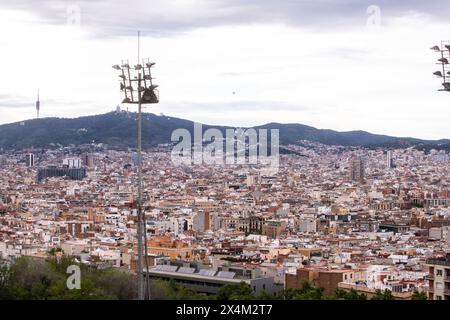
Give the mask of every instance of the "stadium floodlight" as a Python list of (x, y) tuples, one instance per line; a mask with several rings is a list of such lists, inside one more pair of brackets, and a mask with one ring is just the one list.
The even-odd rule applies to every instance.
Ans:
[[(129, 67), (128, 61), (124, 61), (121, 65), (114, 65), (113, 68), (122, 72), (118, 76), (121, 80), (120, 90), (124, 92), (125, 96), (124, 101), (132, 101), (126, 103), (140, 104), (154, 104), (159, 103), (159, 92), (155, 89), (159, 86), (153, 84), (153, 79), (151, 72), (151, 68), (156, 64), (153, 62), (151, 63), (145, 62), (145, 58), (143, 64), (137, 64), (133, 69)], [(139, 92), (146, 92), (145, 97), (141, 96)], [(144, 90), (138, 90), (138, 88), (144, 88)], [(137, 74), (132, 72), (137, 70)]]
[[(140, 62), (140, 32), (138, 32), (138, 62), (132, 70), (128, 61), (122, 61), (121, 65), (114, 65), (113, 68), (121, 72), (119, 76), (121, 78), (120, 89), (124, 93), (125, 97), (121, 103), (128, 104), (138, 104), (137, 131), (138, 169), (138, 183), (137, 187), (138, 191), (136, 204), (137, 210), (137, 229), (138, 257), (137, 267), (138, 285), (138, 298), (142, 300), (151, 298), (150, 289), (147, 240), (147, 233), (145, 213), (142, 207), (142, 194), (143, 190), (142, 175), (142, 104), (154, 104), (159, 103), (159, 92), (155, 89), (159, 86), (153, 84), (153, 79), (151, 75), (151, 69), (156, 63), (149, 64), (149, 59), (143, 59), (142, 64)], [(144, 287), (144, 264), (145, 262), (146, 275), (145, 280), (146, 284)]]
[(433, 73), (435, 75), (440, 78), (443, 78), (443, 84), (442, 82), (443, 89), (439, 89), (439, 91), (445, 91), (450, 92), (450, 66), (449, 62), (450, 56), (450, 41), (441, 41), (441, 46), (436, 45), (430, 48), (432, 50), (441, 54), (437, 64), (441, 66), (442, 71), (437, 71)]

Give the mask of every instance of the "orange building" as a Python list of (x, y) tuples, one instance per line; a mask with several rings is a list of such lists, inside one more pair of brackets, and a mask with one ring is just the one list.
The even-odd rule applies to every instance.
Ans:
[(286, 273), (285, 282), (286, 288), (300, 288), (303, 282), (309, 282), (315, 287), (324, 289), (323, 293), (327, 296), (333, 295), (339, 283), (343, 282), (348, 283), (352, 283), (359, 280), (365, 280), (365, 275), (363, 270), (353, 269), (339, 269), (329, 270), (317, 268), (310, 268), (306, 267), (297, 269), (295, 274)]
[(192, 250), (187, 244), (180, 240), (174, 240), (169, 236), (157, 236), (147, 241), (148, 249), (148, 254), (161, 255), (166, 256), (172, 259), (178, 259), (188, 260), (192, 259)]

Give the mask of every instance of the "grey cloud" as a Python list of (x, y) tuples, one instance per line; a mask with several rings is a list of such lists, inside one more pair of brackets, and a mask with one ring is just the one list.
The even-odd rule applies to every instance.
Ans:
[(23, 97), (17, 97), (10, 95), (5, 94), (1, 94), (0, 97), (0, 109), (10, 109), (11, 111), (15, 109), (16, 108), (31, 108), (33, 107), (35, 102), (32, 100), (27, 99)]
[(447, 20), (450, 12), (450, 5), (448, 1), (441, 0), (437, 1), (401, 0), (394, 1), (384, 0), (314, 0), (200, 0), (194, 6), (192, 1), (178, 0), (137, 0), (133, 1), (105, 0), (62, 1), (48, 0), (18, 0), (0, 4), (0, 8), (11, 8), (25, 10), (35, 13), (45, 22), (56, 24), (67, 24), (67, 8), (71, 5), (78, 5), (81, 11), (81, 25), (91, 30), (95, 35), (104, 37), (134, 34), (137, 29), (142, 30), (146, 35), (161, 36), (174, 34), (202, 27), (257, 23), (280, 23), (317, 29), (340, 27), (365, 26), (368, 16), (366, 9), (371, 5), (378, 5), (381, 9), (382, 17), (386, 17), (403, 14), (409, 11), (415, 11), (432, 15), (435, 19)]

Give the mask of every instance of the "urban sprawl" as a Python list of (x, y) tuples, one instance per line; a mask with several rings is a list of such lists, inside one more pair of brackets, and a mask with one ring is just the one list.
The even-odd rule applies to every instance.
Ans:
[[(280, 155), (279, 170), (275, 175), (267, 175), (256, 165), (176, 165), (171, 160), (171, 146), (163, 145), (143, 152), (143, 206), (146, 216), (148, 277), (173, 280), (199, 293), (214, 294), (224, 285), (246, 282), (255, 293), (267, 292), (273, 293), (286, 288), (298, 288), (306, 280), (329, 296), (338, 288), (357, 291), (371, 297), (379, 290), (390, 290), (395, 299), (411, 299), (414, 292), (424, 292), (429, 299), (448, 300), (450, 296), (450, 158), (448, 152), (432, 150), (425, 153), (414, 148), (398, 149), (373, 149), (333, 146), (303, 141), (299, 145), (283, 146), (293, 152)], [(53, 249), (74, 257), (81, 263), (101, 268), (118, 268), (128, 272), (136, 272), (137, 261), (136, 221), (137, 169), (138, 159), (136, 152), (110, 150), (103, 144), (0, 153), (0, 259), (11, 261), (23, 256), (44, 260)]]

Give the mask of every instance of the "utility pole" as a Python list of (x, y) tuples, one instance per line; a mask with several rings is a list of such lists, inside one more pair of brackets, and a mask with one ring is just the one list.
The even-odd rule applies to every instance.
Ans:
[[(159, 92), (155, 89), (159, 86), (152, 84), (151, 68), (156, 64), (147, 60), (140, 64), (140, 33), (138, 30), (138, 63), (134, 68), (138, 75), (131, 78), (130, 64), (126, 61), (122, 61), (122, 66), (114, 65), (113, 68), (122, 72), (118, 75), (121, 79), (120, 88), (125, 94), (125, 98), (122, 103), (138, 104), (137, 129), (138, 174), (137, 185), (138, 192), (137, 199), (137, 233), (138, 255), (137, 259), (138, 295), (139, 300), (151, 299), (150, 288), (150, 284), (148, 274), (149, 269), (147, 256), (148, 252), (147, 247), (147, 237), (145, 213), (142, 207), (142, 191), (143, 187), (142, 180), (142, 104), (152, 104), (159, 103)], [(144, 262), (146, 267), (145, 285), (144, 282)], [(144, 74), (146, 69), (148, 69), (148, 74)]]

